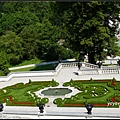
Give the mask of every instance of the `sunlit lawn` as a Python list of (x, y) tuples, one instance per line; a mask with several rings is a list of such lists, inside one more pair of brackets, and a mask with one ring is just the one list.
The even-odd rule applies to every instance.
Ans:
[[(76, 93), (70, 97), (66, 98), (64, 98), (61, 102), (63, 105), (72, 103), (73, 104), (79, 104), (79, 103), (83, 104), (87, 102), (89, 103), (96, 104), (107, 104), (108, 101), (110, 101), (110, 99), (116, 95), (117, 95), (117, 98), (119, 98), (119, 94), (120, 94), (119, 88), (117, 89), (114, 89), (115, 86), (117, 88), (118, 84), (120, 84), (117, 80), (117, 82), (113, 82), (116, 84), (113, 86), (108, 86), (108, 83), (112, 84), (111, 83), (111, 80), (108, 80), (108, 82), (104, 82), (103, 83), (101, 79), (100, 81), (102, 82), (91, 82), (88, 79), (88, 82), (78, 81), (74, 81), (73, 84), (74, 82), (73, 86), (71, 82), (67, 82), (70, 84), (67, 86), (72, 87), (74, 86), (74, 89), (78, 88), (76, 87), (81, 87), (80, 92)], [(28, 94), (28, 96), (25, 94), (29, 92), (32, 93), (44, 88), (45, 86), (48, 87), (51, 83), (51, 81), (43, 81), (39, 82), (37, 81), (31, 84), (29, 83), (25, 85), (26, 84), (21, 85), (24, 87), (20, 87), (15, 84), (11, 86), (8, 86), (10, 90), (5, 96), (1, 90), (0, 93), (1, 97), (0, 98), (3, 99), (2, 97), (6, 98), (8, 96), (13, 96), (14, 100), (21, 101), (30, 101), (29, 96)], [(34, 99), (32, 98), (31, 100), (33, 101)], [(2, 88), (4, 89), (8, 88), (6, 87), (7, 88)], [(18, 82), (17, 84), (19, 84)], [(15, 87), (16, 85), (16, 89)]]
[(42, 65), (30, 67), (24, 68), (13, 70), (11, 70), (11, 72), (15, 72), (28, 71), (34, 71), (47, 70), (54, 70), (57, 65), (58, 64), (49, 64), (45, 65)]

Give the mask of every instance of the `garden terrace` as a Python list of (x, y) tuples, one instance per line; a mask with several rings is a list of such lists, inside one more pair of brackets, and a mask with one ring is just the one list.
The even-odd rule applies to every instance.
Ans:
[[(74, 88), (79, 90), (79, 92), (74, 94), (69, 97), (65, 97), (64, 99), (59, 96), (53, 100), (53, 103), (57, 105), (57, 107), (81, 107), (85, 106), (85, 104), (89, 103), (93, 104), (94, 107), (119, 107), (120, 97), (120, 81), (117, 81), (115, 78), (111, 79), (95, 80), (91, 78), (90, 80), (75, 80), (71, 79), (69, 82), (65, 82), (63, 83), (63, 87), (68, 87), (70, 90), (70, 87)], [(25, 83), (19, 83), (9, 86), (0, 89), (0, 98), (2, 103), (6, 103), (7, 106), (36, 106), (39, 101), (41, 101), (45, 104), (49, 102), (49, 97), (41, 97), (36, 95), (35, 92), (43, 89), (46, 88), (60, 86), (58, 85), (60, 84), (53, 79), (50, 81), (35, 81), (29, 80), (29, 82), (24, 84)], [(113, 104), (116, 103), (117, 101), (117, 104)]]
[[(73, 87), (81, 91), (79, 92), (81, 93), (74, 94), (76, 95), (69, 97), (71, 98), (65, 98), (63, 99), (59, 98), (55, 100), (54, 99), (54, 103), (58, 105), (58, 106), (73, 107), (71, 106), (75, 107), (77, 106), (81, 107), (88, 103), (90, 103), (94, 105), (96, 107), (117, 107), (119, 106), (120, 98), (120, 87), (119, 89), (120, 85), (120, 82), (115, 80), (115, 78), (106, 80), (93, 80), (92, 78), (89, 80), (79, 80), (81, 81), (70, 80), (70, 82), (67, 82), (62, 85), (64, 86), (68, 86)], [(115, 106), (112, 106), (111, 102), (116, 102), (118, 103), (113, 105)]]

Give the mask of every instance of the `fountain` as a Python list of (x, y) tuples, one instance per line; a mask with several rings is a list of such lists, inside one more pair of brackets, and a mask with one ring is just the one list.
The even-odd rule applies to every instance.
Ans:
[(61, 91), (58, 90), (55, 90), (54, 93), (56, 94)]
[(47, 89), (42, 91), (41, 94), (43, 94), (45, 96), (65, 96), (67, 94), (71, 93), (73, 91), (71, 89), (65, 88), (49, 88)]

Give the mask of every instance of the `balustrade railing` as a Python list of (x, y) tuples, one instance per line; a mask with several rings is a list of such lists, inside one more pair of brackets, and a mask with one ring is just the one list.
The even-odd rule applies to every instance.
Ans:
[(86, 75), (99, 74), (98, 71), (99, 70), (94, 69), (91, 69), (87, 70), (81, 70), (81, 74)]
[(90, 68), (98, 68), (98, 65), (96, 65), (88, 63), (83, 63), (82, 62), (83, 66)]
[[(120, 67), (116, 65), (114, 66), (101, 66), (101, 68), (98, 67), (98, 65), (91, 64), (89, 63), (81, 62), (82, 64), (82, 68), (86, 68), (84, 69), (80, 69), (78, 72), (78, 74), (82, 74), (85, 75), (90, 74), (88, 75), (93, 74), (119, 74), (120, 73), (119, 70), (120, 72)], [(69, 67), (78, 67), (78, 62), (74, 62), (70, 63), (64, 63), (60, 64), (62, 65), (62, 68)]]
[[(62, 65), (62, 68), (67, 67), (78, 67), (78, 62), (72, 62), (68, 63), (64, 63), (60, 64)], [(96, 65), (84, 62), (81, 62), (83, 67), (90, 68), (98, 68), (98, 65)]]
[[(55, 70), (40, 71), (36, 71), (20, 72), (16, 72), (12, 73), (12, 72), (6, 76), (2, 76), (0, 77), (0, 81), (7, 81), (13, 78), (14, 77), (19, 77), (34, 76), (52, 76), (57, 75), (62, 68), (71, 67), (69, 68), (74, 67), (78, 67), (78, 62), (70, 62), (68, 63), (62, 63), (58, 64), (58, 65), (55, 69)], [(78, 75), (88, 75), (92, 74), (90, 75), (95, 74), (119, 74), (120, 72), (120, 67), (116, 65), (117, 66), (103, 66), (100, 68), (98, 68), (98, 65), (96, 65), (84, 62), (80, 62), (82, 63), (82, 67), (80, 67), (85, 69), (81, 69), (77, 71), (78, 73)]]
[(102, 74), (119, 74), (119, 70), (117, 69), (103, 69), (102, 72)]
[(78, 62), (73, 62), (69, 63), (64, 63), (60, 64), (62, 65), (62, 68), (69, 67), (78, 67)]

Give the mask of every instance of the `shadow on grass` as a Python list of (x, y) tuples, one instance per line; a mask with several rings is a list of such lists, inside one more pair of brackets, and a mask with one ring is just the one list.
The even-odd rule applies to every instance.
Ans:
[(37, 66), (34, 68), (30, 69), (30, 71), (34, 71), (47, 70), (55, 70), (55, 68), (56, 68), (58, 64), (50, 64), (46, 65), (41, 65)]

